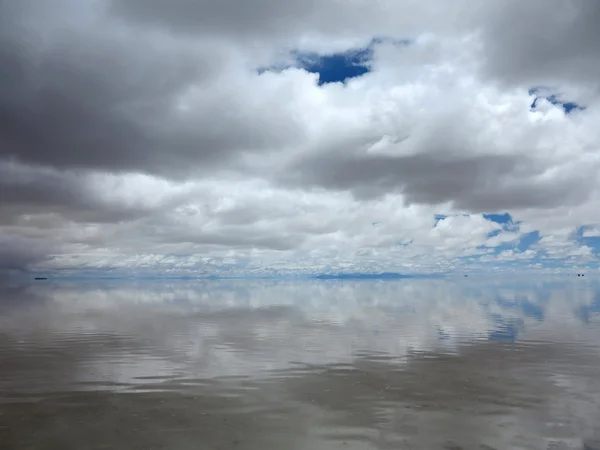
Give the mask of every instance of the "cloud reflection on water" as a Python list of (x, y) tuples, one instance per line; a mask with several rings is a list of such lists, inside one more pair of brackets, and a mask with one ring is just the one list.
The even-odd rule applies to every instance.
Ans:
[[(519, 282), (515, 280), (287, 281), (261, 281), (48, 283), (3, 288), (0, 305), (0, 356), (4, 366), (0, 378), (0, 391), (11, 393), (0, 398), (15, 412), (16, 401), (44, 399), (23, 415), (42, 422), (29, 425), (54, 433), (47, 415), (67, 401), (107, 409), (106, 421), (128, 421), (128, 415), (153, 415), (148, 402), (153, 399), (185, 423), (198, 420), (198, 411), (213, 411), (249, 430), (265, 429), (245, 444), (249, 449), (263, 444), (268, 436), (285, 443), (285, 433), (296, 436), (299, 448), (323, 448), (323, 442), (346, 442), (350, 448), (393, 448), (411, 441), (418, 448), (439, 448), (438, 436), (467, 447), (483, 442), (491, 448), (547, 448), (533, 445), (540, 436), (570, 438), (579, 446), (598, 435), (600, 384), (596, 379), (600, 366), (599, 284), (593, 282)], [(150, 433), (162, 427), (175, 427), (176, 421), (164, 418), (153, 424), (134, 424)], [(209, 427), (202, 434), (218, 441), (222, 433)], [(109, 408), (118, 403), (128, 413), (123, 417)], [(77, 418), (66, 411), (60, 419), (69, 424)], [(200, 428), (175, 428), (187, 436)], [(129, 392), (128, 402), (117, 396), (117, 392)], [(64, 394), (83, 396), (68, 400)], [(19, 418), (5, 412), (6, 420)], [(63, 439), (75, 439), (70, 431)], [(90, 433), (97, 431), (91, 420)]]

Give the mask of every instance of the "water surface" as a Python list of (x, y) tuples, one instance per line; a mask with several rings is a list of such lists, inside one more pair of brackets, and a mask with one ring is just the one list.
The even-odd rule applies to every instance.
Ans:
[(600, 450), (600, 284), (590, 278), (553, 280), (378, 280), (135, 282), (41, 282), (3, 287), (0, 291), (0, 448), (83, 449), (516, 449), (576, 448)]

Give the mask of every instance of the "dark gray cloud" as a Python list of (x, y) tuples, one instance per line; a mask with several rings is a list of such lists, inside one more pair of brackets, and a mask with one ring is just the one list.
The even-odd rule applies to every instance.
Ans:
[[(206, 83), (215, 81), (225, 69), (221, 47), (204, 43), (186, 45), (152, 35), (137, 34), (134, 29), (123, 30), (112, 22), (98, 19), (91, 30), (78, 30), (76, 12), (64, 11), (65, 17), (35, 30), (25, 8), (16, 8), (5, 2), (0, 5), (3, 24), (11, 23), (0, 31), (0, 156), (14, 158), (26, 163), (49, 165), (61, 168), (81, 168), (111, 171), (142, 171), (169, 176), (202, 172), (234, 163), (239, 152), (264, 150), (282, 143), (283, 135), (278, 126), (268, 127), (261, 126), (265, 121), (278, 125), (276, 110), (243, 111), (235, 102), (235, 93), (226, 91), (211, 92)], [(201, 101), (191, 112), (180, 112), (176, 103), (192, 86), (205, 92)], [(287, 135), (294, 132), (292, 123), (284, 127)], [(36, 2), (27, 2), (30, 7), (37, 6)]]
[(349, 5), (333, 0), (291, 0), (283, 2), (275, 0), (251, 0), (243, 2), (235, 0), (212, 1), (208, 0), (175, 0), (167, 2), (160, 0), (108, 0), (109, 10), (115, 18), (146, 27), (164, 29), (179, 35), (198, 36), (218, 36), (237, 43), (244, 42), (268, 48), (274, 42), (287, 48), (299, 45), (298, 38), (324, 37), (329, 40), (342, 39), (362, 40), (366, 44), (374, 35), (402, 33), (401, 37), (412, 36), (417, 28), (434, 14), (449, 9), (441, 3), (432, 8), (410, 3), (411, 21), (399, 15), (404, 9), (402, 0), (395, 5), (365, 0), (355, 0)]
[(26, 269), (33, 264), (47, 260), (51, 258), (52, 244), (42, 239), (26, 239), (19, 236), (15, 236), (1, 232), (0, 237), (0, 276), (2, 272), (11, 271), (21, 271)]
[(348, 153), (341, 155), (336, 155), (305, 160), (291, 172), (302, 181), (308, 181), (332, 189), (350, 190), (360, 197), (370, 197), (382, 195), (391, 191), (402, 192), (415, 201), (426, 203), (439, 203), (452, 200), (467, 193), (491, 178), (495, 179), (512, 171), (518, 163), (517, 159), (492, 155), (484, 156), (454, 156), (446, 159), (441, 154), (429, 155), (387, 156), (383, 155), (354, 155)]
[(88, 172), (61, 171), (50, 169), (32, 168), (18, 164), (13, 164), (0, 161), (0, 193), (2, 200), (0, 207), (0, 224), (15, 224), (19, 217), (24, 214), (56, 214), (66, 219), (81, 222), (111, 223), (127, 220), (131, 220), (148, 215), (152, 212), (152, 208), (110, 200), (95, 187)]
[(408, 203), (435, 204), (454, 201), (456, 207), (477, 212), (515, 208), (552, 207), (571, 202), (578, 203), (586, 199), (587, 182), (582, 178), (573, 178), (566, 184), (536, 182), (533, 177), (542, 173), (544, 169), (525, 156), (488, 154), (461, 154), (438, 152), (431, 154), (421, 154), (402, 156), (367, 154), (357, 154), (349, 151), (344, 153), (335, 153), (325, 156), (320, 155), (304, 158), (282, 174), (282, 181), (295, 184), (307, 183), (333, 190), (346, 190), (363, 199), (375, 198), (392, 192), (403, 193)]
[(485, 2), (487, 7), (479, 8), (477, 14), (484, 38), (485, 66), (486, 75), (506, 82), (535, 85), (542, 83), (572, 83), (583, 82), (598, 88), (600, 72), (600, 2), (593, 0), (575, 0), (567, 2), (559, 0), (536, 0), (528, 1), (511, 0), (500, 2)]
[(306, 31), (307, 20), (310, 20), (316, 10), (321, 9), (324, 3), (317, 0), (280, 2), (269, 0), (255, 0), (244, 2), (233, 0), (227, 0), (216, 2), (208, 0), (191, 1), (187, 0), (175, 0), (168, 2), (160, 0), (110, 0), (111, 10), (118, 17), (123, 17), (131, 21), (167, 28), (174, 31), (198, 34), (219, 34), (228, 37), (234, 36), (247, 37), (269, 34), (287, 34), (293, 29)]

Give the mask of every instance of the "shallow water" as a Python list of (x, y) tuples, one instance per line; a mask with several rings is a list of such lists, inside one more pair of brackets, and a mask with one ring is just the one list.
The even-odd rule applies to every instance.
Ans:
[(62, 282), (41, 282), (0, 288), (0, 448), (81, 449), (510, 449), (600, 449), (600, 284), (591, 278), (523, 281), (502, 279), (363, 281)]

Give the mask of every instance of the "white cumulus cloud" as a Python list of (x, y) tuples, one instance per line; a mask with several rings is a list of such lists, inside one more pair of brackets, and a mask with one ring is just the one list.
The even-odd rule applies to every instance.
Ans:
[[(382, 271), (422, 273), (483, 269), (512, 270), (593, 266), (597, 261), (600, 220), (600, 102), (599, 5), (591, 0), (529, 2), (486, 0), (475, 6), (464, 1), (354, 0), (343, 4), (335, 0), (226, 2), (142, 0), (0, 0), (0, 271), (36, 271), (202, 275), (280, 274)], [(364, 47), (366, 73), (339, 83), (319, 84), (319, 74), (297, 60), (298, 53), (316, 64), (325, 56)], [(506, 212), (513, 218), (510, 224), (486, 215)]]

